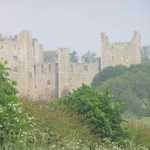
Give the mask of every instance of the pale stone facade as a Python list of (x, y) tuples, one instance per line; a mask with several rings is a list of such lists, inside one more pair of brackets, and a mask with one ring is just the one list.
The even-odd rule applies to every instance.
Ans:
[(44, 51), (43, 47), (39, 43), (36, 39), (32, 39), (31, 33), (24, 31), (15, 36), (7, 38), (7, 37), (0, 36), (0, 61), (8, 61), (8, 66), (10, 69), (10, 78), (17, 82), (17, 89), (20, 96), (35, 100), (46, 100), (55, 98), (64, 95), (70, 91), (79, 87), (83, 84), (87, 84), (90, 85), (95, 75), (99, 72), (101, 67), (104, 68), (108, 66), (115, 66), (121, 64), (125, 65), (136, 64), (140, 63), (141, 60), (139, 51), (140, 43), (140, 37), (136, 32), (131, 42), (127, 43), (119, 44), (110, 44), (108, 39), (106, 35), (102, 33), (102, 53), (101, 60), (102, 64), (100, 66), (100, 61), (95, 62), (90, 64), (76, 63), (70, 63), (69, 49), (65, 48), (61, 48), (57, 50), (53, 51)]
[(25, 30), (14, 37), (10, 37), (8, 38), (0, 36), (0, 61), (8, 61), (8, 66), (10, 69), (10, 78), (17, 82), (17, 89), (20, 96), (35, 100), (46, 100), (61, 96), (76, 88), (80, 87), (84, 83), (89, 85), (95, 75), (99, 70), (99, 63), (91, 64), (71, 64), (69, 56), (69, 49), (61, 48), (56, 51), (50, 52), (53, 57), (47, 58), (44, 57), (45, 52), (41, 45), (39, 44), (37, 40), (33, 39), (30, 33)]
[(130, 66), (132, 64), (140, 64), (141, 62), (140, 42), (140, 37), (139, 33), (135, 32), (132, 38), (129, 42), (123, 43), (124, 42), (112, 43), (109, 40), (109, 39), (105, 33), (102, 33), (101, 36), (101, 53), (102, 51), (101, 58), (101, 65), (102, 69), (106, 67), (111, 66), (121, 65)]

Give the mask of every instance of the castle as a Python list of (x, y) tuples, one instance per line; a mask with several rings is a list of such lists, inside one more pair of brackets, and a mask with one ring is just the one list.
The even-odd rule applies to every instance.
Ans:
[(141, 63), (141, 59), (140, 44), (141, 39), (140, 38), (140, 34), (138, 32), (134, 32), (134, 34), (132, 38), (129, 42), (123, 42), (111, 43), (109, 39), (105, 33), (101, 33), (101, 53), (102, 51), (101, 58), (101, 67), (102, 69), (106, 67), (111, 66), (123, 65), (128, 67), (132, 64), (139, 64)]
[(45, 51), (41, 44), (37, 40), (32, 38), (31, 33), (26, 31), (22, 31), (17, 35), (13, 37), (4, 37), (0, 34), (0, 61), (7, 61), (8, 63), (10, 78), (17, 82), (17, 87), (18, 93), (21, 97), (25, 97), (34, 100), (46, 100), (55, 98), (60, 97), (64, 95), (70, 91), (79, 87), (83, 84), (87, 84), (90, 85), (95, 75), (102, 69), (109, 66), (114, 66), (122, 64), (128, 66), (132, 64), (137, 64), (141, 63), (140, 46), (140, 37), (138, 33), (134, 33), (134, 35), (131, 41), (127, 43), (117, 43), (111, 44), (108, 39), (108, 38), (104, 32), (101, 36), (102, 44), (102, 48), (101, 63), (99, 58), (95, 63), (84, 64), (86, 63), (72, 63), (70, 60), (69, 49), (65, 48), (61, 48), (53, 51)]

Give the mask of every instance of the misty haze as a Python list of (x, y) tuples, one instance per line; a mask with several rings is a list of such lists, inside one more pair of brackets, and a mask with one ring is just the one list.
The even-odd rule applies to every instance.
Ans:
[(5, 0), (0, 0), (0, 15), (1, 19), (0, 30), (0, 149), (5, 150), (39, 150), (128, 150), (149, 150), (150, 146), (150, 35), (150, 2), (147, 0), (128, 0), (124, 1), (118, 0), (85, 0), (81, 1), (65, 0), (15, 0), (11, 1)]

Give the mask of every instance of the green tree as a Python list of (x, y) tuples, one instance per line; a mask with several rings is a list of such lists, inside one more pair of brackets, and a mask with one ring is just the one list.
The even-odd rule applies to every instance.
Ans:
[(0, 144), (2, 144), (12, 141), (10, 142), (15, 142), (20, 139), (24, 132), (26, 127), (27, 127), (29, 122), (28, 121), (27, 116), (22, 113), (21, 106), (16, 96), (16, 93), (15, 82), (11, 81), (8, 76), (9, 76), (8, 72), (8, 68), (6, 68), (6, 66), (2, 64), (0, 64)]
[(144, 63), (148, 61), (150, 61), (150, 46), (145, 46), (141, 48), (142, 63), (143, 62)]
[(83, 86), (69, 95), (65, 97), (65, 103), (73, 110), (81, 115), (83, 119), (87, 121), (92, 125), (93, 129), (93, 132), (100, 137), (103, 138), (107, 137), (112, 139), (113, 140), (117, 140), (125, 136), (125, 133), (121, 126), (122, 120), (121, 116), (122, 106), (121, 102), (117, 100), (115, 102), (113, 101), (111, 96), (107, 91), (103, 93), (100, 93), (89, 87), (85, 85), (83, 85)]
[(99, 72), (94, 78), (92, 82), (92, 86), (95, 87), (99, 85), (103, 82), (112, 78), (114, 78), (118, 76), (119, 76), (129, 70), (128, 69), (128, 68), (124, 66), (120, 65), (119, 66), (113, 67), (108, 67), (104, 69), (104, 70)]
[(89, 51), (87, 52), (81, 57), (81, 61), (84, 63), (93, 63), (97, 61), (97, 58), (95, 53)]
[(70, 54), (70, 61), (73, 63), (78, 63), (79, 60), (78, 55), (76, 51), (72, 51)]

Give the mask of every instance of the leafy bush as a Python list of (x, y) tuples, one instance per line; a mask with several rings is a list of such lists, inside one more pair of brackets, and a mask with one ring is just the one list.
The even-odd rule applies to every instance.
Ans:
[(29, 120), (26, 115), (22, 113), (21, 106), (16, 96), (15, 82), (11, 81), (8, 77), (8, 68), (6, 68), (6, 66), (2, 64), (0, 64), (0, 144), (2, 144), (12, 141), (10, 142), (15, 142), (20, 139), (24, 132), (26, 127), (28, 126)]
[(103, 138), (107, 137), (112, 139), (113, 140), (118, 140), (126, 135), (124, 131), (121, 126), (122, 121), (121, 114), (121, 109), (122, 107), (120, 101), (117, 101), (117, 100), (114, 102), (113, 103), (111, 95), (107, 92), (101, 93), (99, 93), (95, 91), (91, 88), (85, 85), (82, 86), (82, 87), (70, 94), (64, 98), (64, 102), (73, 110), (76, 112), (77, 112), (87, 121), (93, 126), (94, 130), (93, 130), (99, 137)]

